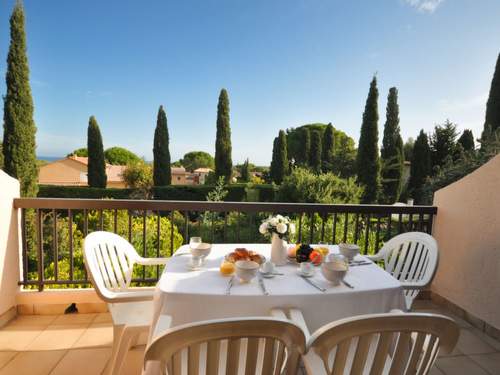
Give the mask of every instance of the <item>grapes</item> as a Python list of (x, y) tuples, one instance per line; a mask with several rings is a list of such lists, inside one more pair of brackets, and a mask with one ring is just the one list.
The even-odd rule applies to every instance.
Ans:
[(298, 263), (310, 261), (309, 257), (313, 249), (310, 245), (306, 244), (303, 244), (297, 249), (296, 254), (296, 260)]

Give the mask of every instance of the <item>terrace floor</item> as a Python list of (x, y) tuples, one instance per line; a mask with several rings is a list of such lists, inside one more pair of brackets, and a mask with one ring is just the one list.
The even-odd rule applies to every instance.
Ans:
[[(59, 375), (63, 374), (82, 375), (102, 374), (110, 356), (112, 340), (112, 325), (109, 313), (99, 314), (40, 315), (22, 315), (0, 330), (0, 375), (12, 374), (19, 375)], [(500, 374), (500, 342), (487, 336), (463, 320), (441, 309), (430, 301), (416, 301), (416, 311), (439, 312), (452, 316), (461, 326), (461, 334), (457, 347), (451, 355), (439, 357), (431, 375), (476, 375)], [(141, 373), (144, 347), (138, 347), (129, 352), (126, 361), (124, 375), (137, 375)]]

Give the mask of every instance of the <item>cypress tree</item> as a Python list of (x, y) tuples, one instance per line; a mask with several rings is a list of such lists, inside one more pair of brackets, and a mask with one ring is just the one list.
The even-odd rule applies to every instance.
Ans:
[(374, 76), (371, 82), (369, 91), (363, 115), (363, 119), (358, 147), (358, 151), (356, 160), (357, 174), (358, 182), (364, 187), (364, 192), (361, 201), (364, 203), (374, 203), (378, 201), (380, 189), (380, 165), (378, 143), (378, 93), (376, 76)]
[(154, 158), (153, 167), (153, 180), (154, 186), (165, 186), (171, 184), (171, 161), (169, 149), (169, 137), (166, 113), (163, 107), (160, 104), (157, 117), (157, 122), (154, 135), (154, 141), (153, 154)]
[(295, 162), (297, 166), (309, 167), (309, 161), (311, 142), (310, 130), (306, 126), (298, 129), (299, 140), (299, 144), (301, 145), (300, 151), (296, 154), (296, 158)]
[(473, 135), (472, 130), (468, 129), (465, 129), (460, 137), (457, 142), (460, 144), (465, 152), (470, 152), (475, 150), (474, 136)]
[[(500, 128), (500, 55), (499, 53), (497, 60), (495, 69), (491, 84), (488, 101), (487, 100), (485, 119), (484, 128), (481, 139), (486, 142), (489, 133), (490, 134), (496, 132), (496, 130)], [(489, 125), (490, 129), (487, 129)]]
[(286, 135), (284, 131), (280, 129), (279, 136), (274, 139), (273, 148), (273, 154), (270, 169), (270, 176), (274, 183), (281, 184), (284, 178), (289, 172), (289, 166), (287, 152), (287, 146)]
[(250, 172), (249, 159), (247, 158), (243, 164), (241, 168), (241, 180), (245, 182), (249, 182), (250, 180)]
[(405, 161), (411, 161), (412, 159), (414, 143), (414, 140), (411, 136), (404, 144), (403, 146), (404, 156)]
[(428, 176), (430, 176), (432, 168), (431, 157), (431, 152), (427, 135), (422, 129), (414, 144), (412, 160), (411, 162), (410, 175), (408, 186), (408, 190), (410, 194), (415, 200), (416, 203), (421, 203), (422, 197), (422, 188)]
[(10, 18), (10, 45), (7, 60), (6, 85), (7, 90), (4, 100), (4, 130), (2, 151), (4, 156), (4, 171), (20, 181), (21, 195), (25, 197), (35, 197), (38, 191), (37, 181), (38, 177), (38, 171), (35, 152), (36, 146), (35, 136), (36, 128), (33, 117), (34, 108), (29, 81), (29, 71), (25, 30), (25, 20), (24, 9), (21, 1), (17, 1)]
[(311, 136), (311, 140), (310, 155), (309, 160), (311, 169), (316, 173), (321, 173), (322, 162), (321, 158), (322, 154), (322, 142), (321, 135), (319, 131), (313, 131)]
[(88, 159), (88, 184), (90, 187), (105, 188), (107, 183), (106, 166), (105, 162), (102, 138), (98, 124), (94, 116), (91, 116), (89, 120), (87, 139)]
[(393, 86), (389, 91), (386, 112), (386, 121), (384, 127), (384, 132), (381, 151), (382, 167), (381, 175), (382, 181), (383, 195), (382, 199), (384, 203), (392, 204), (398, 200), (402, 189), (402, 178), (404, 163), (403, 141), (400, 134), (399, 119), (398, 90)]
[(309, 166), (310, 164), (310, 159), (311, 139), (311, 133), (309, 129), (305, 128), (304, 129), (302, 135), (304, 148), (303, 159), (303, 165), (305, 166)]
[(329, 172), (333, 170), (334, 158), (335, 158), (334, 147), (335, 142), (334, 137), (334, 129), (331, 123), (329, 123), (324, 133), (322, 145), (322, 156), (321, 154), (322, 170), (324, 172)]
[(232, 160), (231, 155), (232, 151), (229, 109), (229, 99), (226, 89), (222, 89), (219, 96), (217, 111), (217, 127), (215, 151), (215, 174), (217, 178), (223, 176), (227, 183), (230, 182), (232, 171)]

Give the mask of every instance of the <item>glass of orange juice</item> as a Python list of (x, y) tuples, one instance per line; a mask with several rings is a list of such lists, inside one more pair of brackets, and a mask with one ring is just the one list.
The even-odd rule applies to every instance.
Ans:
[(319, 241), (317, 246), (314, 248), (317, 250), (321, 253), (324, 258), (329, 254), (329, 250), (328, 243), (324, 241)]
[(235, 267), (234, 263), (224, 260), (223, 260), (220, 266), (220, 272), (223, 276), (227, 276), (232, 275), (235, 271)]

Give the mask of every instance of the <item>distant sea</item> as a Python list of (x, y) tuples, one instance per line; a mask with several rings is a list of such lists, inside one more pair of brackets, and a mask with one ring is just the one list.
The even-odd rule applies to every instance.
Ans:
[(64, 157), (56, 156), (43, 156), (39, 155), (41, 156), (37, 156), (37, 159), (42, 160), (49, 162), (52, 162), (57, 160), (64, 159)]

